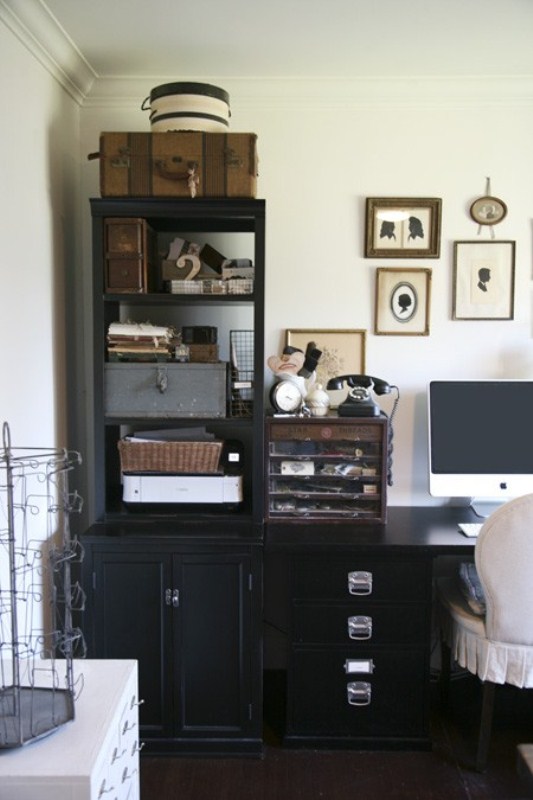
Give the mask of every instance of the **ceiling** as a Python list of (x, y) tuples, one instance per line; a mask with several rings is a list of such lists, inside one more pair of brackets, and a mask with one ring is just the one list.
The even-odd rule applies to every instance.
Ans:
[[(42, 0), (96, 77), (164, 77), (168, 79), (243, 78), (334, 78), (434, 76), (533, 76), (533, 0), (370, 0), (190, 0)], [(21, 0), (3, 0), (20, 6)]]

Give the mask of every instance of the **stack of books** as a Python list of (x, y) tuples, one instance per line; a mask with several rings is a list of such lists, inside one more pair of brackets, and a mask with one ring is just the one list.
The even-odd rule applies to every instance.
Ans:
[(176, 345), (180, 343), (180, 338), (172, 326), (157, 326), (149, 323), (115, 322), (110, 324), (107, 335), (107, 349), (109, 361), (167, 361), (173, 359)]

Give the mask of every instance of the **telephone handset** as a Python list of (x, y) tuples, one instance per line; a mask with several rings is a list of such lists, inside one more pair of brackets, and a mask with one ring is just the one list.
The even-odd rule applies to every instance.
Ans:
[(381, 409), (374, 401), (371, 395), (371, 390), (378, 395), (386, 394), (391, 392), (391, 388), (386, 381), (369, 375), (357, 375), (352, 374), (334, 377), (329, 380), (326, 389), (331, 390), (338, 390), (343, 388), (345, 383), (349, 386), (346, 398), (337, 409), (339, 416), (377, 416), (381, 413)]

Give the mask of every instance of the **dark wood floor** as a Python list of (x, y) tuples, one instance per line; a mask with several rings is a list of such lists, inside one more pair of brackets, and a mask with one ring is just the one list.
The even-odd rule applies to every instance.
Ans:
[(462, 676), (453, 681), (449, 706), (443, 710), (439, 707), (437, 685), (432, 686), (432, 728), (433, 748), (431, 752), (378, 752), (297, 750), (280, 748), (276, 733), (269, 724), (265, 728), (265, 746), (263, 759), (237, 758), (161, 758), (144, 756), (141, 760), (141, 800), (515, 800), (533, 797), (533, 788), (518, 774), (516, 745), (521, 742), (533, 742), (533, 693), (500, 686), (497, 693), (494, 725), (488, 770), (480, 775), (468, 767), (474, 751), (479, 694), (477, 681), (469, 676)]

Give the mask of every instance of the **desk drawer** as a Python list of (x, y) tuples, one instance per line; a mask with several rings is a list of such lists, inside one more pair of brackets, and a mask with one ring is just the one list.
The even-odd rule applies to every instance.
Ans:
[[(417, 737), (426, 736), (427, 664), (423, 653), (418, 650), (409, 651), (387, 650), (374, 652), (369, 649), (363, 652), (343, 649), (295, 649), (292, 656), (292, 673), (290, 679), (287, 735), (354, 737)], [(374, 666), (373, 674), (346, 674), (345, 663), (347, 659), (372, 659)], [(359, 700), (357, 694), (349, 695), (350, 687), (357, 683), (366, 685), (368, 696), (361, 690)], [(355, 697), (356, 705), (348, 702)]]
[(355, 600), (349, 603), (338, 603), (326, 605), (319, 603), (293, 603), (293, 624), (292, 639), (297, 643), (333, 644), (352, 643), (356, 646), (366, 647), (370, 644), (425, 644), (429, 635), (429, 606), (417, 604), (405, 605), (391, 605), (361, 604)]
[(361, 603), (378, 601), (395, 602), (428, 602), (431, 584), (429, 573), (431, 566), (428, 561), (402, 560), (381, 560), (359, 554), (341, 559), (319, 558), (302, 558), (294, 565), (293, 576), (293, 597), (305, 599), (344, 599), (356, 596)]

